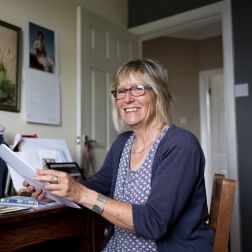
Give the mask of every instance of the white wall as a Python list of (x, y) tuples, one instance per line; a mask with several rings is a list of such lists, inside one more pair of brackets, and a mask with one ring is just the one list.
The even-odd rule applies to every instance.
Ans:
[(37, 133), (39, 137), (48, 138), (64, 138), (67, 142), (74, 160), (75, 158), (76, 103), (76, 7), (81, 5), (101, 16), (123, 27), (127, 27), (127, 0), (45, 0), (41, 1), (35, 0), (0, 0), (0, 19), (24, 29), (27, 20), (56, 31), (59, 33), (59, 45), (60, 74), (62, 106), (62, 126), (53, 126), (38, 124), (33, 124), (25, 122), (24, 103), (24, 91), (23, 80), (21, 83), (21, 105), (19, 113), (3, 111), (0, 110), (0, 123), (6, 127), (5, 138), (7, 143), (12, 143), (16, 132), (26, 134)]

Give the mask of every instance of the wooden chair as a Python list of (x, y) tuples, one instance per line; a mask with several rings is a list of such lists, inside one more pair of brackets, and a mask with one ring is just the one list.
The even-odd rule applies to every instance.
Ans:
[(221, 174), (215, 174), (214, 176), (212, 194), (211, 202), (210, 213), (209, 223), (215, 233), (214, 248), (214, 252), (228, 252), (229, 237), (232, 218), (232, 212), (235, 192), (236, 184), (235, 180), (225, 178), (225, 176)]

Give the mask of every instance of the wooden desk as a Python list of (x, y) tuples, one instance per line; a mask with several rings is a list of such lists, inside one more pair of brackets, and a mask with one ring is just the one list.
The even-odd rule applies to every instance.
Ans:
[(92, 233), (90, 231), (90, 216), (94, 214), (86, 209), (77, 209), (60, 206), (49, 209), (32, 210), (32, 211), (3, 216), (0, 216), (0, 251), (17, 251), (15, 250), (24, 251), (54, 251), (52, 252), (61, 251), (92, 251), (92, 241), (90, 238)]

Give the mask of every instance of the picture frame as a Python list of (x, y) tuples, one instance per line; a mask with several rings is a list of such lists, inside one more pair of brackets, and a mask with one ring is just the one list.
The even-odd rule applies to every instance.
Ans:
[(15, 112), (20, 112), (20, 59), (21, 49), (20, 45), (21, 39), (21, 28), (16, 26), (0, 20), (0, 110)]

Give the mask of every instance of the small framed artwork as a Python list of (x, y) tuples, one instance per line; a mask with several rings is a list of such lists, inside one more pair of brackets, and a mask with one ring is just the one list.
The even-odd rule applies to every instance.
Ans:
[(18, 27), (0, 20), (0, 110), (3, 110), (15, 112), (19, 112), (20, 108), (20, 57), (21, 51), (20, 46), (21, 38), (21, 28)]

